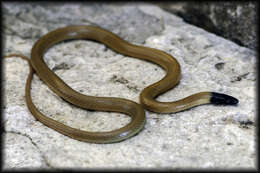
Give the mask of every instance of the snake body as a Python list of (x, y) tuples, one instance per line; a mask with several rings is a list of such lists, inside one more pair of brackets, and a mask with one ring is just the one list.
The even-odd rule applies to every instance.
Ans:
[[(35, 118), (47, 126), (61, 133), (77, 140), (96, 143), (107, 143), (118, 142), (128, 138), (138, 133), (144, 126), (146, 118), (144, 108), (152, 112), (165, 113), (172, 113), (182, 111), (199, 105), (211, 103), (216, 104), (235, 105), (239, 102), (236, 98), (223, 94), (211, 92), (203, 92), (197, 93), (177, 101), (171, 102), (161, 102), (154, 100), (157, 96), (167, 91), (177, 85), (180, 79), (181, 70), (180, 65), (174, 57), (160, 50), (132, 44), (122, 39), (111, 32), (96, 26), (69, 26), (57, 29), (48, 33), (39, 39), (34, 45), (31, 52), (31, 59), (16, 54), (12, 54), (4, 57), (17, 56), (27, 60), (30, 66), (30, 72), (27, 79), (26, 86), (26, 100), (28, 108)], [(143, 89), (140, 95), (140, 104), (134, 102), (126, 99), (110, 97), (97, 97), (84, 95), (74, 90), (69, 86), (53, 72), (49, 69), (42, 57), (50, 47), (62, 41), (73, 39), (84, 39), (93, 40), (104, 44), (116, 52), (128, 56), (148, 61), (156, 64), (160, 66), (166, 71), (166, 75), (159, 81)], [(46, 116), (39, 111), (32, 102), (30, 90), (34, 72), (36, 72), (40, 79), (46, 83), (50, 89), (65, 100), (78, 107), (91, 110), (117, 112), (128, 114), (131, 118), (131, 122), (121, 128), (107, 132), (90, 132), (77, 129), (67, 126)]]

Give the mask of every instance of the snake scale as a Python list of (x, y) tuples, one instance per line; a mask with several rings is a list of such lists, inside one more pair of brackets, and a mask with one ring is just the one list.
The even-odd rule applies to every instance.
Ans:
[[(219, 93), (211, 92), (202, 92), (194, 94), (180, 100), (171, 102), (160, 102), (155, 100), (156, 97), (177, 85), (180, 79), (181, 70), (180, 65), (176, 59), (171, 55), (157, 49), (131, 44), (111, 32), (96, 26), (69, 26), (57, 29), (48, 33), (39, 39), (34, 45), (31, 51), (31, 59), (19, 54), (11, 54), (4, 57), (19, 57), (25, 59), (28, 63), (30, 67), (30, 72), (27, 79), (25, 92), (26, 102), (29, 110), (36, 119), (47, 126), (65, 135), (77, 140), (96, 143), (111, 143), (121, 141), (135, 135), (143, 129), (146, 120), (144, 108), (152, 112), (163, 113), (173, 113), (185, 110), (199, 105), (206, 104), (236, 105), (239, 101), (231, 96)], [(116, 52), (124, 55), (148, 61), (157, 64), (166, 71), (166, 75), (159, 81), (143, 89), (140, 95), (140, 104), (123, 98), (107, 97), (97, 97), (84, 95), (74, 90), (69, 86), (53, 72), (49, 69), (42, 57), (50, 47), (60, 42), (74, 39), (84, 39), (93, 40), (102, 43)], [(41, 113), (35, 106), (32, 101), (30, 90), (31, 90), (31, 81), (35, 72), (44, 83), (54, 92), (68, 102), (81, 108), (90, 110), (116, 112), (125, 114), (131, 116), (131, 122), (125, 126), (118, 129), (106, 132), (92, 132), (76, 129), (54, 120)]]

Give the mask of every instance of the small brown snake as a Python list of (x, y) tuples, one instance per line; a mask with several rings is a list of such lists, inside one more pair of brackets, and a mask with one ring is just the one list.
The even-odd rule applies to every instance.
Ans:
[[(14, 54), (8, 55), (4, 57), (19, 57), (25, 59), (30, 66), (30, 72), (27, 79), (25, 95), (28, 108), (35, 118), (47, 126), (61, 133), (77, 140), (96, 143), (107, 143), (118, 142), (128, 138), (138, 133), (144, 126), (146, 118), (144, 109), (154, 112), (161, 113), (172, 113), (182, 111), (200, 105), (209, 103), (227, 105), (235, 105), (239, 102), (236, 98), (223, 94), (212, 92), (203, 92), (197, 93), (177, 101), (171, 102), (161, 102), (154, 100), (157, 96), (176, 86), (180, 79), (181, 69), (177, 60), (172, 56), (162, 51), (147, 47), (134, 45), (122, 39), (113, 33), (96, 26), (70, 26), (58, 29), (48, 33), (38, 40), (34, 45), (31, 52), (31, 60), (22, 55)], [(43, 60), (43, 56), (50, 47), (62, 41), (72, 39), (88, 39), (103, 43), (114, 51), (124, 55), (152, 62), (160, 66), (166, 71), (166, 75), (159, 81), (143, 89), (140, 95), (140, 104), (134, 102), (126, 99), (110, 97), (97, 97), (84, 95), (74, 90), (70, 87), (53, 72), (48, 67)], [(39, 111), (32, 102), (30, 90), (31, 90), (31, 82), (35, 71), (40, 79), (46, 83), (51, 90), (68, 102), (81, 108), (100, 111), (118, 112), (126, 114), (131, 117), (131, 122), (121, 128), (107, 132), (90, 132), (77, 129), (67, 126), (46, 116)]]

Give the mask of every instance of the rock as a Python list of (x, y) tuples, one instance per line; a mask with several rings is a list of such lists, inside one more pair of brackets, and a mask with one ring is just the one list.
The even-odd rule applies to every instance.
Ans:
[(209, 2), (205, 3), (189, 2), (179, 2), (177, 3), (159, 3), (159, 6), (166, 10), (183, 17), (185, 21), (205, 29), (218, 35), (222, 36), (235, 42), (240, 45), (247, 47), (256, 51), (258, 46), (257, 43), (257, 4), (254, 2), (221, 2), (215, 3)]
[[(3, 150), (9, 156), (4, 158), (4, 169), (23, 168), (111, 168), (191, 168), (256, 168), (255, 133), (256, 95), (254, 89), (256, 85), (256, 52), (186, 23), (180, 18), (164, 11), (154, 5), (143, 3), (110, 3), (106, 4), (90, 3), (26, 3), (4, 2), (3, 7), (3, 31), (4, 45), (3, 54), (18, 53), (29, 56), (33, 45), (41, 36), (52, 30), (63, 26), (75, 24), (95, 24), (112, 31), (132, 43), (160, 49), (172, 55), (179, 61), (182, 68), (182, 76), (180, 85), (157, 98), (161, 101), (173, 101), (197, 92), (204, 91), (220, 92), (237, 97), (240, 101), (239, 106), (223, 106), (205, 105), (174, 114), (159, 114), (146, 111), (147, 121), (144, 129), (137, 135), (120, 143), (106, 144), (95, 144), (77, 141), (61, 134), (36, 121), (27, 108), (25, 101), (24, 87), (29, 67), (22, 59), (12, 58), (3, 60), (3, 93), (4, 139)], [(148, 62), (124, 56), (114, 52), (102, 44), (91, 41), (79, 40), (58, 44), (48, 50), (44, 58), (49, 67), (71, 87), (81, 93), (89, 95), (126, 98), (138, 102), (141, 90), (162, 78), (165, 73), (162, 68)], [(39, 110), (47, 116), (78, 129), (93, 131), (106, 131), (116, 129), (123, 126), (129, 122), (130, 118), (124, 114), (84, 110), (67, 103), (51, 91), (35, 74), (31, 90), (33, 101)], [(30, 159), (23, 162), (25, 156)]]
[(17, 169), (27, 167), (32, 169), (35, 168), (47, 167), (44, 156), (42, 155), (37, 147), (28, 136), (19, 133), (13, 132), (10, 131), (4, 135), (5, 143), (5, 147), (4, 151), (5, 151), (4, 155), (5, 159), (4, 160), (4, 165), (3, 169)]

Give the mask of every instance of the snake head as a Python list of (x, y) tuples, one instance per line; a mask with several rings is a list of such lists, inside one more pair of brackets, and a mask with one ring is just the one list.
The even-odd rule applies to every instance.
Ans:
[(231, 96), (224, 94), (212, 92), (211, 93), (210, 103), (220, 105), (236, 105), (238, 104), (239, 100)]

